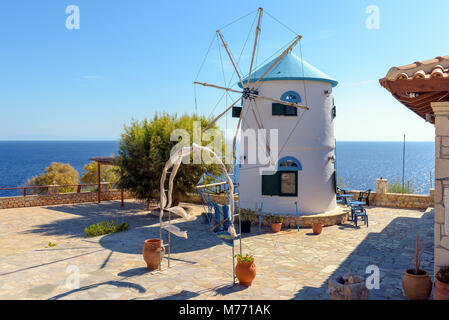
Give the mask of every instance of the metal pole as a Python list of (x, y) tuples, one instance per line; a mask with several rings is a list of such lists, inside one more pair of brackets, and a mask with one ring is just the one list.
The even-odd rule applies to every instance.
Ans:
[(261, 231), (261, 226), (262, 218), (262, 214), (263, 202), (261, 202), (260, 210), (259, 221), (259, 234)]
[(403, 147), (403, 160), (402, 177), (402, 193), (404, 193), (404, 186), (405, 170), (405, 137), (406, 137), (404, 134)]

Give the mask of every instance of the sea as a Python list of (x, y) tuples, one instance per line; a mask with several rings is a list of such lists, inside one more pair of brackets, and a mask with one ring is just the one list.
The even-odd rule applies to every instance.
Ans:
[[(364, 190), (370, 188), (375, 190), (376, 179), (381, 177), (392, 181), (402, 183), (404, 171), (404, 181), (409, 183), (417, 194), (427, 194), (434, 178), (434, 142), (405, 142), (405, 157), (403, 157), (403, 142), (348, 142), (337, 142), (336, 149), (336, 164), (338, 184), (357, 189)], [(82, 175), (83, 167), (90, 162), (89, 158), (100, 156), (109, 156), (117, 154), (119, 141), (0, 141), (0, 188), (16, 187), (21, 186), (30, 178), (45, 172), (45, 168), (53, 162), (69, 163)], [(7, 196), (24, 194), (21, 190), (0, 191), (0, 196)]]

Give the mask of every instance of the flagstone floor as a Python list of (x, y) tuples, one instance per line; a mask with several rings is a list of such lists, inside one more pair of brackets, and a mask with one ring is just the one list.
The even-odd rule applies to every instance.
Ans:
[[(288, 230), (275, 234), (266, 228), (260, 233), (253, 225), (252, 232), (242, 239), (243, 253), (252, 253), (255, 257), (258, 275), (250, 288), (232, 284), (232, 252), (230, 247), (223, 244), (199, 219), (189, 222), (178, 220), (174, 222), (183, 230), (187, 230), (189, 235), (187, 240), (172, 236), (171, 257), (171, 267), (167, 269), (167, 260), (164, 260), (163, 271), (147, 272), (141, 253), (144, 239), (159, 237), (158, 219), (144, 211), (146, 205), (133, 201), (127, 201), (124, 208), (120, 208), (120, 202), (109, 202), (0, 210), (0, 299), (329, 299), (327, 284), (329, 277), (343, 274), (348, 271), (364, 276), (369, 265), (378, 266), (380, 271), (380, 288), (370, 290), (370, 299), (404, 299), (401, 286), (401, 280), (404, 270), (410, 267), (414, 248), (414, 241), (417, 234), (426, 240), (423, 267), (433, 276), (433, 212), (375, 207), (368, 210), (371, 225), (356, 228), (350, 223), (324, 228), (322, 235), (314, 236), (310, 229)], [(128, 222), (132, 229), (126, 232), (92, 238), (84, 238), (84, 229), (87, 225), (109, 219)], [(202, 210), (200, 206), (193, 206), (198, 215)], [(49, 241), (57, 245), (48, 247)], [(240, 249), (236, 241), (236, 253)]]

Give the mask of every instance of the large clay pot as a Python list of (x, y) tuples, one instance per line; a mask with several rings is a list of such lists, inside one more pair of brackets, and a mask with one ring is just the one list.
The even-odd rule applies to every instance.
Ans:
[(271, 223), (271, 227), (272, 231), (276, 233), (281, 231), (282, 223), (283, 222), (278, 222), (280, 223)]
[(323, 226), (322, 224), (314, 222), (313, 224), (312, 222), (312, 227), (313, 233), (317, 235), (320, 234), (321, 234)]
[(429, 274), (425, 270), (420, 270), (420, 274), (416, 275), (412, 273), (415, 271), (411, 269), (406, 270), (402, 279), (402, 285), (404, 292), (408, 299), (413, 300), (427, 300), (431, 294), (432, 288), (432, 283)]
[(254, 279), (256, 275), (256, 267), (254, 261), (250, 262), (240, 262), (238, 259), (236, 267), (236, 275), (239, 281), (239, 284), (245, 286), (251, 286), (252, 282)]
[(145, 261), (147, 264), (148, 269), (154, 270), (159, 268), (160, 263), (165, 253), (165, 249), (163, 245), (163, 240), (157, 239), (146, 239), (144, 245), (142, 252)]
[(439, 281), (435, 276), (434, 288), (433, 299), (436, 300), (449, 300), (449, 284)]

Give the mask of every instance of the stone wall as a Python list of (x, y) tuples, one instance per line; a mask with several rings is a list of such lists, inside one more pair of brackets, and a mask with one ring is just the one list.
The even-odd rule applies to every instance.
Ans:
[[(412, 194), (388, 193), (388, 180), (384, 179), (376, 179), (376, 191), (371, 191), (369, 198), (369, 202), (370, 206), (392, 207), (397, 208), (420, 209), (424, 210), (430, 207), (434, 206), (434, 189), (430, 189), (428, 195)], [(346, 191), (346, 193), (354, 195), (353, 199), (357, 199), (362, 191), (358, 190), (353, 190), (349, 191)]]
[[(4, 197), (0, 198), (0, 209), (15, 208), (26, 207), (41, 206), (65, 204), (92, 202), (98, 202), (98, 196), (97, 192), (81, 192), (79, 193), (54, 193), (47, 195), (33, 195), (9, 197)], [(101, 192), (101, 200), (121, 200), (121, 190), (111, 190), (109, 191)], [(124, 198), (128, 199), (132, 197), (126, 192), (124, 192)]]
[(445, 208), (447, 204), (449, 207), (449, 156), (449, 102), (433, 102), (431, 104), (435, 117), (435, 204), (434, 227), (434, 272), (436, 273), (441, 266), (449, 265), (449, 234), (445, 230), (449, 213), (449, 208)]

